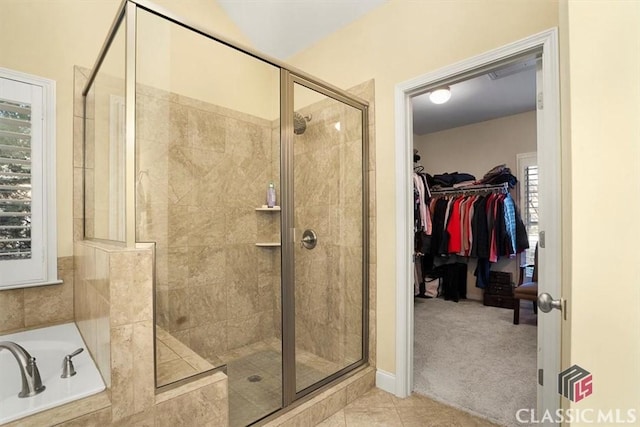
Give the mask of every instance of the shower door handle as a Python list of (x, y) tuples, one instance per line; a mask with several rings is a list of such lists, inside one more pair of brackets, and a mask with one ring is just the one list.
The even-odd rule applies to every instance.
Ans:
[(309, 250), (314, 249), (317, 244), (317, 235), (314, 230), (310, 229), (306, 229), (303, 233), (301, 241), (301, 246)]

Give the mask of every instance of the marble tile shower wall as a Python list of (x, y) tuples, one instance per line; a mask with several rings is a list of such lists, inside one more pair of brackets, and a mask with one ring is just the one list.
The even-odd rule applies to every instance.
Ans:
[(264, 203), (267, 182), (273, 181), (278, 185), (279, 178), (273, 166), (272, 122), (190, 98), (140, 86), (137, 98), (137, 150), (138, 170), (137, 195), (137, 240), (156, 242), (156, 271), (157, 323), (202, 356), (216, 363), (216, 356), (233, 349), (275, 336), (275, 319), (280, 317), (274, 290), (279, 282), (279, 250), (256, 248), (255, 242), (277, 239), (278, 215), (258, 213), (254, 209)]
[[(297, 135), (294, 140), (294, 177), (296, 201), (295, 222), (303, 228), (313, 228), (318, 234), (318, 246), (312, 251), (302, 249), (296, 251), (296, 296), (298, 309), (296, 313), (296, 344), (304, 349), (345, 366), (360, 359), (362, 338), (362, 258), (363, 254), (361, 226), (362, 222), (362, 143), (361, 116), (359, 111), (335, 101), (323, 101), (300, 110), (303, 115), (311, 114), (312, 118), (304, 134)], [(335, 127), (339, 122), (341, 131)]]

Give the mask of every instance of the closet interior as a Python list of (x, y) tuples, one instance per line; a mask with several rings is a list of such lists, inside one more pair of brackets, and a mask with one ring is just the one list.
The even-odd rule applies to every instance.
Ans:
[(521, 61), (450, 85), (451, 100), (443, 104), (431, 103), (428, 92), (413, 97), (413, 198), (414, 278), (408, 285), (414, 290), (414, 391), (504, 425), (511, 425), (516, 408), (536, 406), (537, 316), (530, 301), (521, 301), (520, 325), (513, 325), (514, 302), (513, 289), (522, 281), (530, 280), (537, 241), (537, 175), (536, 58), (526, 58)]
[[(437, 297), (441, 292), (446, 300), (457, 301), (461, 298), (466, 298), (467, 291), (466, 278), (468, 259), (474, 257), (476, 264), (473, 272), (476, 287), (485, 291), (491, 281), (491, 266), (501, 258), (515, 259), (529, 247), (527, 231), (516, 203), (510, 193), (518, 181), (504, 163), (493, 168), (479, 180), (469, 173), (450, 173), (431, 175), (425, 172), (423, 166), (417, 165), (414, 172), (414, 239), (415, 245), (414, 262), (415, 268), (414, 295), (421, 298)], [(506, 308), (513, 308), (513, 299), (498, 302)], [(494, 305), (494, 301), (484, 297), (485, 305)], [(417, 150), (415, 156), (419, 157)]]

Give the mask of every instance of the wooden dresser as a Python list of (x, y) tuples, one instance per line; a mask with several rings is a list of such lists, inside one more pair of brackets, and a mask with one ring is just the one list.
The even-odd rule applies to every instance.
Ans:
[(484, 291), (483, 300), (484, 305), (513, 309), (515, 301), (513, 294), (512, 273), (507, 272), (491, 271), (489, 283)]

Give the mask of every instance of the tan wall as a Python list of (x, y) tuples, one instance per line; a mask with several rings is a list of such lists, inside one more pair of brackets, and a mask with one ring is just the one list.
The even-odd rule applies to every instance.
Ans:
[[(58, 256), (69, 256), (73, 254), (72, 221), (72, 158), (73, 90), (73, 66), (78, 65), (88, 68), (93, 66), (121, 0), (60, 0), (53, 2), (45, 0), (26, 1), (16, 0), (5, 0), (0, 3), (0, 26), (5, 34), (12, 34), (16, 36), (0, 38), (0, 66), (55, 80), (57, 93), (56, 106), (57, 190)], [(189, 0), (177, 2), (168, 0), (161, 0), (154, 3), (166, 6), (180, 16), (184, 16), (201, 27), (219, 33), (247, 45), (246, 40), (213, 0)]]
[(584, 2), (562, 2), (562, 54), (563, 76), (570, 78), (563, 81), (563, 134), (565, 149), (571, 152), (569, 170), (572, 188), (566, 201), (570, 203), (570, 232), (567, 236), (571, 252), (563, 264), (571, 266), (568, 337), (570, 351), (568, 363), (576, 363), (593, 373), (594, 394), (572, 407), (580, 408), (636, 410), (636, 424), (640, 413), (640, 296), (637, 239), (640, 234), (640, 223), (634, 219), (640, 217), (640, 180), (640, 119), (640, 6), (640, 2), (606, 1)]
[(534, 110), (524, 113), (518, 114), (438, 132), (422, 135), (414, 135), (414, 148), (418, 149), (421, 155), (420, 163), (430, 175), (456, 171), (470, 173), (479, 179), (494, 166), (504, 163), (511, 169), (513, 174), (517, 176), (517, 165), (516, 154), (522, 153), (536, 152), (536, 114)]
[[(420, 163), (430, 175), (456, 171), (470, 173), (479, 179), (494, 166), (506, 163), (514, 175), (518, 175), (516, 154), (536, 152), (536, 112), (532, 111), (424, 135), (414, 135), (414, 148), (419, 150), (421, 157)], [(482, 300), (482, 291), (475, 287), (475, 279), (474, 272), (476, 264), (475, 259), (470, 258), (467, 273), (467, 297), (471, 299)], [(520, 264), (517, 259), (504, 258), (492, 266), (492, 270), (511, 272), (513, 280), (517, 282)], [(519, 199), (514, 189), (511, 194), (518, 205)]]
[(348, 26), (332, 34), (301, 53), (289, 59), (291, 64), (340, 87), (347, 87), (374, 77), (376, 85), (376, 165), (377, 199), (385, 201), (377, 207), (377, 236), (379, 242), (378, 267), (378, 367), (389, 372), (395, 372), (395, 277), (396, 273), (395, 256), (395, 188), (396, 182), (394, 160), (394, 87), (399, 83), (469, 57), (489, 50), (557, 25), (558, 19), (557, 1), (542, 1), (414, 2), (391, 0)]
[[(141, 11), (138, 17), (137, 83), (179, 94), (211, 103), (268, 120), (279, 118), (279, 106), (271, 100), (279, 98), (279, 75), (277, 68), (158, 17)], [(218, 30), (217, 25), (222, 17), (217, 17), (213, 26), (209, 22), (208, 27)], [(169, 2), (169, 10), (179, 13), (173, 2)], [(200, 3), (210, 3), (210, 7), (217, 7), (214, 0)], [(243, 43), (243, 38), (233, 37), (236, 42)], [(188, 15), (183, 16), (191, 17), (195, 11), (189, 10)]]

